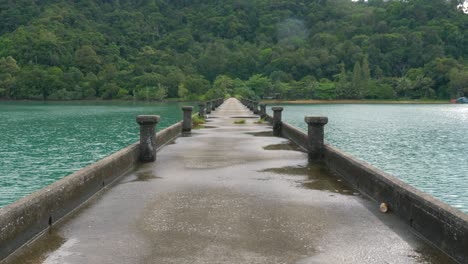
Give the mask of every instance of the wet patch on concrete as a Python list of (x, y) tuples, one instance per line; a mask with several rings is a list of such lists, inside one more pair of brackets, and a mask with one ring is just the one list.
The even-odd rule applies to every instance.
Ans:
[(287, 142), (278, 144), (269, 145), (262, 148), (265, 150), (284, 150), (295, 151), (299, 151), (304, 152), (301, 148), (292, 142), (290, 141)]
[(144, 263), (173, 263), (291, 263), (305, 256), (315, 255), (316, 251), (316, 241), (324, 230), (322, 226), (315, 225), (309, 219), (312, 210), (305, 211), (302, 205), (291, 203), (278, 203), (273, 201), (263, 200), (255, 196), (234, 192), (228, 189), (220, 189), (202, 188), (197, 190), (191, 189), (178, 193), (170, 193), (160, 197), (148, 207), (140, 225), (149, 242), (152, 246), (151, 255), (144, 259)]
[(259, 172), (266, 172), (284, 175), (301, 176), (308, 177), (303, 180), (294, 180), (298, 183), (303, 187), (309, 189), (327, 191), (347, 195), (354, 195), (358, 193), (356, 192), (341, 180), (330, 174), (325, 166), (316, 164), (318, 165), (298, 166), (266, 169)]
[(455, 260), (450, 259), (450, 257), (444, 254), (440, 251), (436, 249), (429, 245), (426, 245), (415, 249), (415, 253), (408, 256), (411, 257), (417, 263), (422, 263), (426, 264), (427, 263), (456, 264)]
[(60, 235), (58, 233), (55, 228), (49, 228), (46, 232), (41, 235), (31, 243), (28, 244), (22, 247), (17, 253), (12, 255), (0, 263), (5, 264), (12, 264), (16, 263), (27, 264), (36, 264), (43, 263), (46, 259), (48, 254), (57, 250), (64, 244), (66, 240)]
[(152, 171), (139, 171), (141, 172), (136, 172), (135, 175), (138, 178), (133, 181), (147, 181), (155, 179), (161, 179), (161, 177), (156, 176), (154, 172)]

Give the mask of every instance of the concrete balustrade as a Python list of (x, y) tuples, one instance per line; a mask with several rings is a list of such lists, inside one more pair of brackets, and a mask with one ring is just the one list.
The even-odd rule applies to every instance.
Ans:
[(211, 110), (213, 111), (216, 110), (216, 104), (214, 100), (212, 101), (210, 101), (211, 106)]
[(281, 131), (282, 115), (283, 107), (272, 107), (273, 115), (273, 123), (272, 121), (273, 129), (273, 134), (276, 136), (281, 136)]
[(253, 107), (253, 112), (254, 114), (258, 114), (259, 112), (258, 107), (258, 103), (259, 102), (255, 101), (252, 103)]
[(206, 104), (206, 114), (211, 114), (212, 109), (211, 105), (211, 101), (208, 101)]
[(182, 107), (183, 113), (183, 119), (182, 128), (182, 132), (190, 132), (192, 127), (192, 117), (193, 107), (191, 106), (184, 106)]
[(198, 115), (200, 118), (204, 118), (206, 117), (205, 112), (205, 103), (200, 103), (198, 104), (199, 110)]
[(139, 146), (140, 152), (140, 161), (145, 162), (152, 162), (156, 160), (156, 125), (160, 122), (160, 117), (156, 115), (140, 115), (135, 119), (140, 126), (140, 142)]
[(309, 156), (309, 160), (314, 161), (321, 160), (323, 156), (324, 146), (324, 127), (328, 122), (328, 117), (310, 116), (306, 116), (305, 121), (308, 125), (308, 140), (307, 144)]
[(266, 104), (260, 104), (260, 113), (259, 113), (261, 118), (264, 118), (266, 115)]

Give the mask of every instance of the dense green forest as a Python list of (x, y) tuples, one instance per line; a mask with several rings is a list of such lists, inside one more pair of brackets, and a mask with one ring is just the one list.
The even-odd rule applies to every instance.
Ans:
[(392, 1), (374, 0), (353, 2), (348, 0), (90, 0), (0, 0), (0, 99), (128, 99), (159, 100), (165, 98), (179, 98), (187, 100), (202, 100), (228, 94), (262, 98), (297, 99), (411, 99), (434, 98), (445, 99), (468, 94), (468, 15), (459, 8), (460, 0), (418, 0)]

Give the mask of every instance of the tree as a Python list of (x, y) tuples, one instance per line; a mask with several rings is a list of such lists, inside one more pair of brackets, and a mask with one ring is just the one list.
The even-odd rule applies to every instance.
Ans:
[(100, 68), (101, 60), (97, 54), (96, 53), (92, 46), (86, 45), (78, 49), (75, 53), (75, 61), (77, 65), (78, 66), (85, 72), (89, 72), (96, 73), (98, 72)]
[(270, 79), (260, 74), (255, 74), (250, 77), (246, 82), (246, 86), (252, 90), (256, 95), (260, 96), (264, 96), (266, 91), (272, 86), (272, 83)]
[(452, 69), (449, 74), (449, 78), (450, 80), (449, 84), (450, 88), (450, 93), (452, 97), (457, 97), (464, 96), (468, 95), (468, 68), (467, 68), (459, 70), (460, 69)]
[(357, 61), (354, 66), (353, 71), (353, 76), (351, 85), (349, 87), (348, 98), (356, 99), (360, 99), (362, 98), (363, 90), (363, 86), (365, 83), (365, 79), (364, 81), (362, 71), (359, 60)]
[(10, 56), (4, 58), (0, 58), (0, 97), (9, 98), (14, 94), (15, 85), (16, 81), (16, 76), (20, 70), (19, 66), (17, 64), (16, 60)]

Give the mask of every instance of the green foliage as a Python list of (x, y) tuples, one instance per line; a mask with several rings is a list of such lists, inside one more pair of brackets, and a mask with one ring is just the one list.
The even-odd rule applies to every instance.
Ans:
[(45, 0), (41, 1), (20, 0), (0, 2), (0, 98), (45, 100), (108, 99), (162, 100), (168, 97), (189, 100), (203, 100), (231, 95), (249, 98), (306, 99), (336, 99), (445, 98), (467, 95), (468, 15), (456, 8), (460, 1), (431, 0), (385, 1), (381, 0), (363, 1), (337, 0), (331, 1), (279, 0), (274, 2), (263, 0), (241, 1), (81, 1)]
[(198, 115), (199, 114), (196, 114), (192, 115), (192, 123), (194, 127), (197, 127), (201, 125), (206, 123), (206, 120)]

